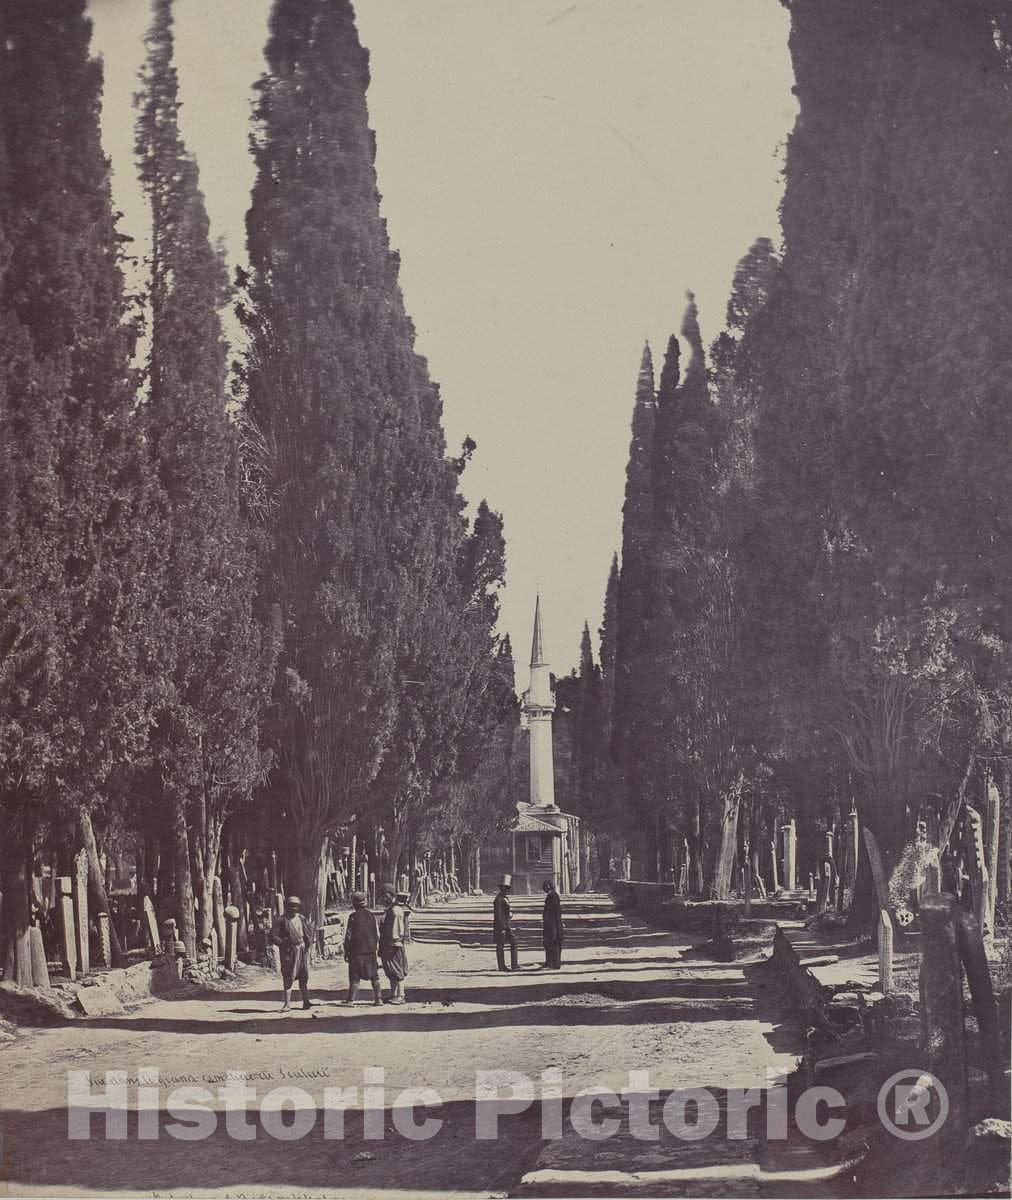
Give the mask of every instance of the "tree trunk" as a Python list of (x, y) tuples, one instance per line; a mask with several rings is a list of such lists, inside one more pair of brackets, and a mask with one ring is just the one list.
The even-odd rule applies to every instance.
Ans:
[(1012, 794), (1009, 787), (1012, 782), (1012, 766), (1007, 760), (1001, 765), (1002, 777), (1001, 792), (1002, 796), (997, 879), (997, 895), (999, 904), (1007, 909), (1010, 899), (1010, 854), (1012, 854), (1012, 824), (1010, 824), (1010, 805), (1012, 805)]
[(181, 796), (174, 799), (173, 821), (175, 848), (175, 895), (179, 926), (179, 936), (184, 945), (186, 957), (192, 961), (197, 959), (197, 932), (194, 908), (194, 892), (191, 868), (191, 861), (185, 802)]
[(690, 895), (702, 896), (704, 891), (703, 846), (702, 829), (703, 825), (700, 801), (697, 797), (693, 802), (692, 816), (689, 831), (687, 838), (689, 847), (689, 862), (687, 886)]
[(293, 839), (289, 846), (289, 875), (287, 881), (288, 895), (298, 895), (302, 902), (302, 913), (314, 930), (321, 928), (324, 921), (324, 913), (320, 904), (321, 887), (325, 885), (323, 847), (327, 838), (324, 832), (309, 831), (304, 837)]
[[(92, 821), (89, 812), (83, 808), (78, 811), (78, 832), (87, 855), (89, 870), (89, 890), (92, 907), (96, 920), (99, 913), (111, 913)], [(110, 915), (109, 923), (113, 965), (123, 962), (124, 956), (118, 933)]]
[(4, 796), (3, 803), (4, 814), (2, 846), (0, 850), (0, 882), (2, 886), (2, 906), (3, 956), (0, 962), (5, 963), (5, 979), (22, 987), (31, 987), (33, 983), (29, 949), (29, 931), (31, 923), (31, 874), (29, 869), (33, 828), (29, 804)]
[(732, 786), (721, 796), (720, 819), (718, 846), (711, 889), (713, 898), (721, 900), (728, 899), (731, 893), (733, 881), (733, 869), (738, 846), (738, 824), (740, 812), (743, 780), (740, 775)]

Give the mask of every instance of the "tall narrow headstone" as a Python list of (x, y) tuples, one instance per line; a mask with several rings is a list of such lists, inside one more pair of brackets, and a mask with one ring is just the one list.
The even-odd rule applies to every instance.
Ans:
[(852, 807), (848, 817), (848, 842), (847, 875), (846, 884), (852, 898), (857, 878), (859, 856), (860, 852), (860, 831), (859, 818), (856, 807)]
[(144, 927), (149, 945), (153, 953), (157, 955), (161, 947), (161, 941), (154, 906), (150, 896), (143, 896), (142, 906)]
[(82, 976), (90, 971), (89, 917), (88, 908), (88, 860), (86, 851), (81, 850), (74, 859), (75, 873), (72, 879), (74, 919), (78, 965)]
[(33, 926), (29, 929), (30, 947), (30, 957), (33, 986), (37, 988), (50, 988), (50, 980), (46, 955), (41, 928)]
[(870, 829), (866, 827), (862, 831), (862, 835), (869, 861), (879, 909), (888, 909), (890, 903), (887, 882), (876, 838)]
[(225, 924), (223, 912), (225, 906), (221, 878), (215, 875), (212, 881), (212, 920), (218, 939), (219, 950), (223, 950), (225, 942)]
[(238, 932), (240, 920), (240, 910), (235, 906), (230, 905), (225, 907), (223, 914), (225, 922), (225, 937), (224, 966), (231, 971), (236, 971), (238, 952)]
[(878, 931), (879, 989), (883, 994), (891, 992), (894, 987), (893, 974), (893, 929), (891, 920), (887, 910), (883, 908), (880, 912)]
[(797, 858), (797, 835), (795, 818), (791, 819), (784, 827), (784, 869), (785, 879), (784, 883), (786, 890), (794, 892), (797, 888), (797, 876), (796, 872)]
[(98, 948), (99, 966), (107, 968), (112, 967), (112, 948), (110, 922), (110, 914), (106, 912), (98, 912), (96, 919), (98, 930)]
[(999, 852), (1001, 797), (993, 779), (989, 777), (987, 781), (987, 791), (983, 827), (985, 861), (988, 875), (988, 923), (990, 930), (994, 930), (999, 876)]
[(778, 865), (778, 850), (776, 837), (770, 842), (772, 855), (772, 889), (774, 894), (780, 890), (780, 883)]
[(974, 910), (985, 944), (991, 941), (993, 934), (993, 925), (990, 919), (989, 903), (991, 890), (986, 861), (983, 832), (984, 824), (980, 814), (976, 809), (967, 806), (965, 810), (964, 837), (964, 854), (969, 874)]
[(57, 880), (58, 904), (60, 924), (62, 959), (65, 972), (71, 981), (76, 980), (78, 971), (77, 945), (72, 892), (72, 879), (68, 876), (60, 876)]

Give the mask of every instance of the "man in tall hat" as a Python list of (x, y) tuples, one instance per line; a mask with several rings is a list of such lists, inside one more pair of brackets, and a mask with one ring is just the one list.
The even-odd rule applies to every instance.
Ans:
[(364, 980), (371, 982), (376, 1006), (382, 1006), (381, 987), (378, 970), (379, 933), (375, 917), (367, 906), (367, 898), (365, 892), (357, 891), (351, 895), (353, 910), (348, 919), (343, 946), (345, 958), (348, 964), (349, 988), (345, 1004), (352, 1004), (356, 1000), (360, 983)]
[(301, 899), (293, 895), (286, 898), (284, 914), (278, 917), (270, 932), (270, 941), (278, 947), (284, 994), (282, 1011), (289, 1011), (291, 994), (296, 979), (299, 984), (304, 1010), (311, 1007), (308, 990), (309, 964), (309, 954), (312, 938), (309, 922), (301, 915)]
[[(509, 898), (513, 877), (509, 874), (504, 874), (501, 878), (498, 892), (493, 902), (493, 932), (496, 949), (498, 971), (518, 970), (518, 948), (516, 936), (512, 924), (512, 914)], [(511, 966), (507, 968), (505, 960), (505, 948), (508, 943), (510, 950)]]
[(408, 963), (405, 943), (407, 939), (407, 913), (394, 883), (383, 884), (381, 896), (386, 909), (380, 924), (379, 953), (384, 971), (390, 983), (389, 1003), (399, 1005), (405, 1003), (404, 981), (408, 972)]

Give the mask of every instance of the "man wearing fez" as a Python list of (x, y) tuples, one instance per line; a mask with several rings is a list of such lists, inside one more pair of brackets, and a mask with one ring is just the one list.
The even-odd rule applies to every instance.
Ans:
[(344, 956), (348, 964), (349, 988), (345, 1004), (353, 1004), (357, 998), (360, 982), (365, 979), (371, 982), (376, 1006), (383, 1005), (377, 961), (379, 946), (379, 933), (375, 917), (367, 906), (367, 898), (365, 892), (357, 891), (351, 895), (353, 910), (348, 919), (343, 944)]
[[(518, 949), (516, 936), (512, 926), (512, 916), (509, 895), (512, 884), (512, 875), (504, 874), (501, 878), (498, 892), (493, 902), (493, 931), (496, 950), (498, 971), (518, 970)], [(505, 947), (508, 942), (510, 947), (511, 965), (508, 969), (505, 962)]]
[(543, 943), (545, 950), (544, 969), (559, 969), (561, 965), (561, 957), (564, 929), (561, 912), (561, 901), (553, 880), (545, 880), (542, 885), (546, 895), (543, 913)]
[(389, 1003), (397, 1005), (405, 1003), (404, 981), (408, 972), (408, 964), (405, 943), (407, 939), (407, 915), (395, 886), (391, 883), (383, 886), (382, 899), (386, 909), (380, 925), (379, 952), (384, 971), (390, 983), (390, 994)]
[(283, 1011), (288, 1011), (294, 982), (298, 980), (304, 1009), (311, 1008), (308, 991), (309, 963), (309, 951), (311, 944), (311, 932), (309, 924), (301, 914), (301, 900), (295, 895), (286, 898), (284, 914), (277, 918), (269, 935), (272, 943), (278, 947), (284, 992)]

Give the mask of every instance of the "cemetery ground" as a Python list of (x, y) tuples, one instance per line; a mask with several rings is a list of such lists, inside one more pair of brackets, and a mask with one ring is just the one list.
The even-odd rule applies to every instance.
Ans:
[[(516, 898), (521, 970), (506, 975), (495, 972), (490, 897), (462, 899), (415, 913), (407, 1006), (374, 1008), (364, 994), (356, 1007), (343, 1007), (347, 968), (335, 959), (315, 964), (310, 985), (315, 1007), (281, 1015), (279, 977), (263, 968), (245, 966), (232, 986), (146, 1001), (122, 1012), (31, 1028), (23, 1025), (0, 1053), (3, 1081), (0, 1091), (0, 1195), (161, 1196), (463, 1197), (612, 1195), (821, 1196), (904, 1193), (880, 1173), (869, 1189), (857, 1161), (863, 1151), (850, 1133), (825, 1144), (801, 1138), (792, 1120), (787, 1141), (767, 1141), (764, 1107), (752, 1108), (738, 1138), (727, 1137), (728, 1089), (762, 1088), (793, 1079), (806, 1046), (805, 1021), (786, 1003), (773, 966), (708, 959), (697, 936), (654, 928), (601, 894), (566, 898), (567, 939), (562, 971), (540, 972), (540, 898)], [(110, 1070), (127, 1072), (131, 1107), (136, 1106), (136, 1078), (143, 1069), (160, 1073), (141, 1128), (136, 1111), (129, 1111), (125, 1139), (106, 1140), (104, 1114), (92, 1115), (88, 1140), (68, 1138), (67, 1072), (87, 1071), (97, 1092)], [(270, 1135), (255, 1100), (248, 1104), (243, 1138), (228, 1129), (219, 1092), (228, 1072), (242, 1072), (258, 1100), (274, 1088), (293, 1087), (311, 1129), (291, 1141)], [(618, 1118), (615, 1136), (593, 1141), (572, 1127), (570, 1101), (577, 1092), (594, 1086), (629, 1095), (657, 1088), (647, 1119), (660, 1130), (655, 1141), (631, 1136), (632, 1099), (596, 1108), (593, 1119)], [(497, 1137), (479, 1141), (478, 1126), (490, 1113), (474, 1102), (478, 1072), (510, 1071), (526, 1076), (543, 1099), (499, 1118)], [(701, 1140), (673, 1136), (661, 1114), (666, 1096), (687, 1088), (708, 1088), (722, 1112), (716, 1131)], [(208, 1089), (215, 1118), (211, 1135), (179, 1141), (167, 1127), (196, 1120), (197, 1105), (177, 1093), (173, 1113), (167, 1110), (172, 1089), (196, 1085)], [(413, 1118), (442, 1122), (434, 1137), (415, 1141), (392, 1105), (405, 1088), (433, 1089)], [(324, 1089), (359, 1088), (348, 1104), (342, 1136), (324, 1135)], [(875, 970), (868, 955), (824, 967), (825, 979), (859, 980)], [(796, 921), (785, 923), (800, 955), (817, 955), (821, 948)], [(885, 1157), (901, 1165), (924, 1150), (885, 1139)], [(857, 1065), (815, 1082), (838, 1084)], [(382, 1095), (363, 1100), (368, 1086), (384, 1088)], [(901, 953), (897, 970), (912, 969)]]

